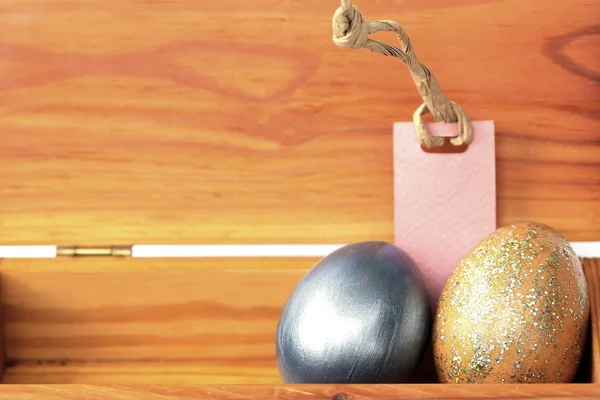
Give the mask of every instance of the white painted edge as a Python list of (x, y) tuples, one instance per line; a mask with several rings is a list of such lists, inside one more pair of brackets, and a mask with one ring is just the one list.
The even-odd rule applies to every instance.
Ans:
[(215, 257), (219, 258), (242, 257), (323, 257), (340, 248), (343, 244), (243, 244), (236, 245), (220, 244), (213, 245), (134, 245), (132, 248), (132, 257), (141, 258), (184, 257), (202, 257), (206, 258)]
[(52, 245), (38, 245), (28, 246), (25, 245), (21, 246), (0, 246), (0, 258), (6, 258), (4, 259), (15, 258), (55, 258), (57, 251), (57, 247)]
[[(205, 245), (197, 244), (195, 245), (132, 245), (132, 257), (137, 258), (232, 258), (253, 257), (276, 258), (317, 258), (324, 257), (346, 244), (218, 244)], [(0, 246), (0, 258), (12, 259), (17, 258), (37, 259), (42, 258), (56, 258), (57, 247), (53, 245), (38, 245), (31, 246), (23, 245), (21, 246)], [(579, 257), (590, 258), (600, 258), (600, 241), (594, 242), (570, 242), (571, 246)]]
[(571, 242), (570, 244), (573, 249), (577, 255), (581, 258), (600, 258), (600, 242), (593, 242)]

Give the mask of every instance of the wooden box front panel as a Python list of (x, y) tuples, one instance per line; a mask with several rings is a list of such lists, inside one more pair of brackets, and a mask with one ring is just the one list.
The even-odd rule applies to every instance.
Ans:
[[(5, 260), (0, 263), (5, 338), (6, 368), (2, 384), (60, 384), (69, 383), (94, 384), (281, 384), (275, 361), (275, 332), (280, 312), (289, 293), (316, 260), (310, 259), (238, 259), (234, 261), (199, 259), (128, 259), (116, 260), (59, 259), (53, 260)], [(587, 259), (584, 263), (590, 295), (591, 311), (590, 337), (577, 382), (600, 382), (600, 261)], [(437, 379), (429, 357), (421, 367), (415, 379), (416, 383), (436, 383)]]
[(5, 318), (5, 342), (7, 365), (3, 383), (167, 383), (281, 383), (276, 369), (274, 340), (277, 322), (283, 303), (295, 285), (316, 260), (296, 259), (242, 259), (235, 261), (181, 259), (177, 260), (130, 259), (118, 260), (56, 259), (52, 260), (4, 260), (1, 265), (3, 306)]

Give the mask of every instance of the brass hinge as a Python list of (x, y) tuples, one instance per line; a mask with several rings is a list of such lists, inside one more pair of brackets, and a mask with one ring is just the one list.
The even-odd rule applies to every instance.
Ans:
[(132, 246), (58, 246), (56, 252), (56, 257), (131, 257), (132, 253)]

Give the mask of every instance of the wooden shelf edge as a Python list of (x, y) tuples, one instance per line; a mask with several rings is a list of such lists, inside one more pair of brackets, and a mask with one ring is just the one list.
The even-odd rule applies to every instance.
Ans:
[(600, 384), (600, 259), (596, 258), (583, 258), (582, 262), (586, 278), (588, 288), (590, 307), (590, 335), (588, 339), (590, 342), (591, 356), (590, 375), (591, 383)]
[(471, 385), (427, 384), (387, 385), (165, 385), (139, 385), (125, 386), (73, 385), (0, 385), (0, 399), (20, 400), (46, 398), (72, 400), (79, 400), (97, 398), (126, 400), (159, 399), (163, 400), (176, 399), (208, 398), (213, 399), (322, 399), (340, 400), (369, 399), (467, 399), (476, 398), (483, 399), (500, 398), (507, 399), (538, 398), (550, 399), (579, 398), (600, 398), (600, 385), (590, 384), (536, 384), (514, 385)]
[[(5, 375), (6, 363), (6, 351), (5, 328), (5, 310), (3, 301), (4, 297), (2, 290), (3, 284), (2, 280), (2, 276), (0, 273), (0, 384)], [(3, 263), (4, 259), (0, 257), (0, 265)]]

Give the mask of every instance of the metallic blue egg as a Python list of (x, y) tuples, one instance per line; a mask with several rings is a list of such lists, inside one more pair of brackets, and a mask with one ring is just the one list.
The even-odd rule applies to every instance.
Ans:
[(280, 316), (276, 336), (276, 356), (280, 375), (284, 383), (400, 383), (409, 381), (422, 359), (429, 341), (432, 322), (430, 301), (419, 269), (406, 253), (394, 245), (379, 241), (368, 241), (344, 246), (321, 260), (302, 279), (289, 297)]

